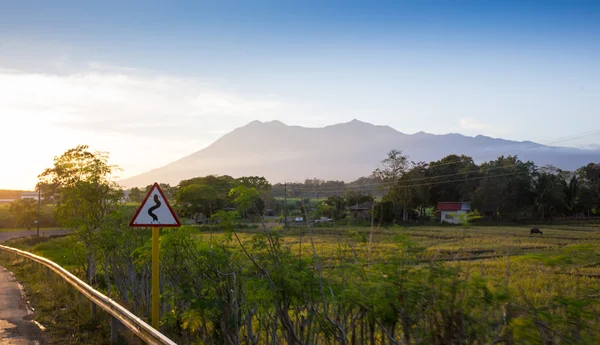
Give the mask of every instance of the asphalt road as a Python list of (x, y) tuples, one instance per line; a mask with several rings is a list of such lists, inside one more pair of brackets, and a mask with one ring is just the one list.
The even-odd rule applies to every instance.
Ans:
[[(22, 231), (16, 231), (0, 232), (0, 243), (14, 238), (32, 236), (37, 234), (36, 230), (24, 230)], [(69, 232), (68, 230), (40, 230), (40, 235), (45, 236), (57, 235), (61, 234), (65, 234)]]
[[(45, 344), (43, 331), (33, 320), (34, 314), (25, 299), (22, 287), (15, 278), (13, 274), (0, 266), (0, 344), (5, 345), (38, 345)], [(19, 237), (35, 235), (36, 231), (18, 231), (14, 232), (0, 232), (0, 242)], [(48, 236), (58, 234), (63, 234), (69, 232), (64, 230), (59, 230), (55, 231), (44, 231), (43, 235)]]

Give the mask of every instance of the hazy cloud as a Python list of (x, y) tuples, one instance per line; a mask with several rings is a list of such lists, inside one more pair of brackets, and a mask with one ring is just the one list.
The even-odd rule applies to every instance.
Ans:
[(137, 74), (132, 70), (94, 63), (90, 65), (92, 72), (72, 74), (66, 76), (46, 74), (4, 72), (0, 71), (0, 108), (4, 114), (18, 113), (32, 121), (42, 121), (50, 125), (85, 130), (112, 132), (142, 136), (166, 134), (167, 135), (193, 133), (195, 129), (221, 130), (232, 125), (224, 120), (228, 118), (238, 125), (257, 119), (262, 119), (280, 106), (281, 102), (273, 98), (256, 98), (223, 91), (197, 80), (156, 75), (147, 75)]
[(274, 111), (280, 111), (283, 103), (273, 96), (253, 97), (221, 89), (197, 79), (166, 76), (96, 63), (92, 63), (82, 72), (39, 73), (14, 69), (0, 70), (0, 132), (4, 143), (15, 143), (14, 148), (3, 151), (2, 159), (5, 164), (18, 164), (19, 169), (6, 169), (0, 172), (0, 181), (9, 181), (13, 188), (32, 188), (37, 175), (52, 163), (52, 157), (78, 144), (88, 144), (95, 149), (111, 152), (111, 161), (125, 169), (120, 176), (126, 177), (159, 167), (205, 147), (225, 133), (256, 119), (267, 120), (276, 117)]

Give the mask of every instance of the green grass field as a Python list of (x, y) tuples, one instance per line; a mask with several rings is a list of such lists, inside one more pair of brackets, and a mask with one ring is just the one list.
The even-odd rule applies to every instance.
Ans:
[[(564, 298), (576, 299), (580, 303), (590, 303), (585, 311), (600, 316), (600, 304), (595, 303), (597, 293), (588, 299), (581, 292), (592, 293), (600, 290), (600, 223), (569, 223), (538, 226), (544, 235), (530, 235), (529, 230), (532, 226), (426, 226), (377, 228), (344, 226), (334, 226), (308, 229), (301, 227), (274, 230), (280, 235), (282, 246), (288, 249), (294, 256), (312, 260), (316, 252), (323, 271), (323, 276), (336, 282), (358, 266), (371, 267), (372, 272), (390, 272), (396, 267), (402, 267), (404, 254), (413, 249), (416, 256), (408, 263), (413, 267), (438, 264), (459, 270), (461, 277), (468, 280), (485, 278), (490, 287), (506, 286), (510, 292), (510, 302), (516, 317), (514, 327), (518, 328), (522, 320), (530, 320), (518, 313), (520, 309), (548, 311), (553, 315), (563, 315), (559, 305)], [(71, 249), (71, 237), (50, 238), (28, 238), (8, 241), (7, 244), (42, 255), (72, 270), (76, 270), (81, 265)], [(255, 235), (264, 232), (261, 228), (236, 230), (244, 246), (251, 249), (256, 242)], [(234, 240), (225, 240), (229, 235), (216, 229), (211, 236), (216, 245), (228, 246), (233, 250), (239, 249), (239, 244)], [(192, 232), (204, 242), (209, 242), (211, 237), (208, 227), (200, 227)], [(530, 339), (532, 344), (537, 343), (537, 336), (531, 332), (532, 327), (520, 325), (529, 332), (518, 339)], [(592, 318), (591, 324), (594, 329), (600, 329), (600, 319)], [(597, 340), (598, 333), (589, 333), (592, 341)]]

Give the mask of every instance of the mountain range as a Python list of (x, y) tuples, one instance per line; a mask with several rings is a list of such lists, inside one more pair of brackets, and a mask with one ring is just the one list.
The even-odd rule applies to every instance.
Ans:
[(391, 149), (399, 149), (409, 156), (410, 160), (428, 162), (440, 159), (449, 154), (463, 154), (473, 157), (477, 163), (494, 159), (501, 155), (518, 155), (522, 161), (531, 160), (539, 166), (551, 164), (561, 169), (574, 170), (590, 162), (600, 162), (600, 149), (583, 149), (542, 145), (529, 141), (512, 141), (479, 135), (474, 137), (454, 133), (439, 135), (425, 133), (405, 134), (390, 127), (370, 124), (355, 119), (349, 122), (318, 128), (310, 128), (287, 125), (279, 121), (264, 122), (254, 121), (223, 136), (207, 147), (181, 159), (145, 173), (118, 182), (125, 187), (142, 187), (157, 181), (177, 185), (181, 180), (199, 176), (211, 175), (250, 176), (263, 176), (273, 183), (303, 181), (308, 178), (351, 181), (370, 174)]

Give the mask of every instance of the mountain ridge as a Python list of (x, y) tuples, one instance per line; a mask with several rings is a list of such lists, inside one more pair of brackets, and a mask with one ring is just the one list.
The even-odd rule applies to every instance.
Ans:
[(547, 146), (530, 141), (515, 141), (479, 135), (473, 137), (457, 133), (433, 134), (421, 131), (413, 134), (406, 134), (386, 125), (376, 125), (353, 118), (352, 121), (321, 127), (311, 127), (291, 126), (277, 120), (265, 122), (255, 120), (224, 135), (205, 148), (180, 159), (142, 174), (121, 180), (120, 184), (126, 187), (145, 186), (155, 181), (176, 184), (184, 179), (208, 175), (230, 175), (235, 177), (253, 175), (265, 176), (271, 183), (298, 181), (315, 177), (322, 179), (351, 181), (370, 174), (391, 149), (402, 149), (411, 160), (428, 162), (438, 160), (449, 154), (463, 154), (473, 157), (476, 162), (486, 161), (502, 155), (516, 154), (523, 160), (531, 160), (540, 166), (551, 164), (563, 169), (572, 170), (590, 162), (600, 160), (600, 150), (591, 150), (554, 146)]

